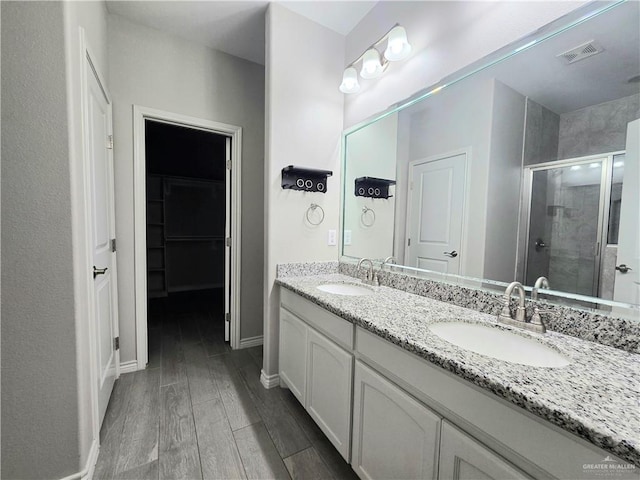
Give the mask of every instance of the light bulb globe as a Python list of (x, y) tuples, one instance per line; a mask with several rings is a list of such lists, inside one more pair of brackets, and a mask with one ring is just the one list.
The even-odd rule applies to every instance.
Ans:
[(411, 46), (408, 42), (405, 29), (401, 26), (395, 26), (389, 33), (387, 47), (384, 53), (385, 58), (390, 61), (398, 61), (407, 58), (411, 51)]

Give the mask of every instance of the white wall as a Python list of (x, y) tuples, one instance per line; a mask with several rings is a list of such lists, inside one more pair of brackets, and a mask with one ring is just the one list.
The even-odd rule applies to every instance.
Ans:
[[(480, 1), (388, 1), (378, 3), (351, 32), (346, 39), (345, 66), (356, 58), (375, 41), (383, 35), (397, 22), (406, 28), (409, 40), (413, 48), (410, 57), (402, 62), (392, 63), (385, 74), (377, 80), (361, 81), (362, 88), (359, 94), (345, 96), (344, 126), (349, 127), (385, 109), (391, 105), (437, 82), (444, 77), (498, 49), (530, 33), (585, 3), (573, 1), (508, 1), (502, 2)], [(340, 81), (340, 77), (334, 80), (336, 88)]]
[[(264, 334), (265, 338), (264, 371), (267, 376), (277, 373), (278, 337), (278, 294), (274, 284), (276, 264), (290, 262), (336, 260), (338, 256), (338, 246), (327, 246), (327, 230), (332, 229), (338, 230), (340, 189), (340, 144), (342, 128), (343, 97), (335, 82), (341, 78), (343, 67), (344, 37), (297, 14), (276, 3), (271, 3), (267, 12), (266, 29), (266, 99), (265, 222)], [(281, 169), (288, 165), (293, 165), (332, 170), (334, 175), (328, 179), (327, 193), (309, 193), (280, 189)], [(313, 227), (305, 223), (305, 213), (312, 202), (321, 205), (327, 214), (321, 226)]]
[(241, 312), (241, 339), (262, 334), (263, 222), (262, 212), (263, 194), (264, 116), (264, 67), (129, 21), (117, 15), (110, 15), (108, 25), (110, 75), (109, 81), (114, 107), (114, 142), (118, 255), (118, 281), (121, 348), (121, 362), (136, 359), (135, 347), (133, 195), (133, 156), (132, 105), (138, 105), (243, 127), (242, 207), (241, 218), (242, 235)]
[[(396, 186), (391, 186), (390, 191), (393, 196), (387, 199), (377, 199), (355, 195), (354, 178), (365, 176), (396, 180), (396, 157), (398, 134), (397, 128), (398, 116), (393, 114), (367, 127), (348, 135), (346, 146), (346, 197), (344, 213), (345, 217), (344, 231), (350, 230), (352, 239), (351, 245), (344, 247), (344, 254), (355, 257), (382, 260), (394, 254), (394, 216), (396, 205)], [(363, 219), (363, 210), (365, 206), (375, 211), (375, 220), (369, 212)], [(372, 226), (366, 226), (363, 221), (368, 224), (373, 222)]]
[(82, 154), (79, 75), (82, 58), (80, 54), (79, 27), (85, 27), (99, 69), (106, 70), (106, 11), (102, 2), (2, 2), (2, 150), (2, 231), (4, 248), (2, 254), (4, 294), (2, 332), (2, 425), (2, 478), (60, 478), (85, 469), (92, 443), (99, 433), (93, 430), (89, 348), (88, 310), (85, 280), (90, 273), (84, 255), (84, 207), (81, 184), (83, 159)]

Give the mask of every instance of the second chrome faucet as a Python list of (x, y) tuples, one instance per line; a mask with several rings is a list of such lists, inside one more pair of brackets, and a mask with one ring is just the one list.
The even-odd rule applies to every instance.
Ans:
[[(502, 309), (498, 317), (498, 321), (513, 326), (522, 328), (539, 333), (546, 333), (546, 327), (541, 317), (542, 312), (536, 304), (534, 307), (534, 312), (529, 322), (526, 318), (525, 299), (525, 292), (524, 288), (520, 282), (515, 281), (509, 284), (505, 291)], [(532, 292), (532, 300), (537, 300), (537, 292), (540, 287), (549, 287), (548, 280), (544, 277), (540, 277), (536, 282), (535, 286)], [(518, 294), (518, 304), (516, 311), (515, 320), (511, 315), (510, 306), (512, 294), (515, 290)]]

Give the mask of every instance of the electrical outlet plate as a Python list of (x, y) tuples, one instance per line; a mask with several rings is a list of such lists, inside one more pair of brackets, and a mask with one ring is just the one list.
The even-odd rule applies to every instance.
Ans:
[(329, 246), (333, 246), (337, 245), (337, 234), (336, 230), (328, 230), (328, 244)]
[(343, 241), (345, 246), (351, 245), (352, 237), (352, 231), (350, 230), (345, 230), (344, 233), (343, 237)]

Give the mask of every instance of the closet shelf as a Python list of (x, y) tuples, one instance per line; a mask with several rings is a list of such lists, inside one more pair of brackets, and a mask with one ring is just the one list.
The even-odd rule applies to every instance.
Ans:
[(165, 239), (167, 242), (174, 241), (199, 241), (220, 240), (224, 240), (225, 237), (222, 235), (216, 235), (212, 236), (166, 236)]

